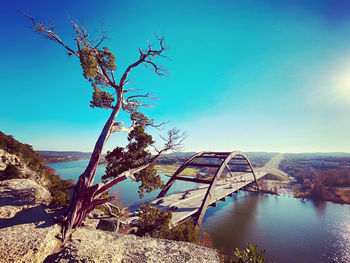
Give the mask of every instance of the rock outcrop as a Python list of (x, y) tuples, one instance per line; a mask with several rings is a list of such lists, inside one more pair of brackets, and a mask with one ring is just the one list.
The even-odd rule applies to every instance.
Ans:
[(45, 188), (31, 180), (25, 179), (13, 179), (0, 182), (0, 262), (43, 262), (46, 257), (56, 251), (59, 246), (60, 241), (55, 236), (59, 234), (59, 226), (55, 225), (53, 221), (53, 217), (48, 214), (46, 206), (51, 200), (51, 195)]
[(22, 210), (34, 207), (40, 205), (48, 205), (51, 200), (51, 194), (42, 186), (31, 180), (25, 179), (13, 179), (11, 180), (0, 181), (0, 218), (9, 218), (13, 217), (16, 213)]
[(132, 235), (120, 234), (84, 228), (79, 228), (73, 234), (71, 239), (57, 255), (55, 255), (55, 259), (50, 259), (54, 262), (66, 263), (83, 262), (136, 263), (156, 262), (169, 263), (183, 263), (194, 262), (192, 263), (204, 262), (213, 263), (220, 262), (217, 254), (214, 250), (196, 245), (191, 243), (174, 241), (163, 239), (148, 238), (144, 237), (142, 238)]

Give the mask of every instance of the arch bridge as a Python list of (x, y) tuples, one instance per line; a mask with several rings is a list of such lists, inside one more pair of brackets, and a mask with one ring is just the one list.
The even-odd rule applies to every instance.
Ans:
[[(171, 177), (159, 194), (157, 198), (151, 202), (151, 205), (159, 208), (173, 211), (172, 224), (176, 225), (180, 224), (190, 218), (195, 218), (196, 225), (199, 227), (203, 220), (206, 211), (209, 206), (216, 206), (217, 201), (224, 201), (227, 196), (232, 196), (233, 193), (241, 189), (249, 186), (254, 188), (259, 191), (257, 180), (268, 173), (263, 167), (255, 171), (246, 155), (238, 150), (232, 152), (200, 152), (194, 155), (178, 168), (178, 169)], [(195, 188), (188, 190), (171, 194), (166, 196), (170, 188), (174, 185), (175, 181), (184, 181), (198, 183)], [(186, 169), (190, 171), (191, 175), (187, 172)]]

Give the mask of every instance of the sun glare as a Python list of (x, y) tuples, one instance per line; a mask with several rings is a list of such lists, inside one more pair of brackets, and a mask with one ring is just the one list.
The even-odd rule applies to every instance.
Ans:
[(350, 103), (350, 69), (348, 66), (347, 70), (345, 70), (342, 72), (337, 74), (337, 75), (335, 78), (335, 88), (337, 97), (343, 101), (346, 102)]

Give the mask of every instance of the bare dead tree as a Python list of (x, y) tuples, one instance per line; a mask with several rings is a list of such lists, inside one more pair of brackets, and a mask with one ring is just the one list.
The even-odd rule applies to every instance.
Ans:
[[(156, 37), (160, 48), (155, 49), (149, 42), (146, 49), (139, 49), (139, 58), (127, 67), (118, 81), (114, 74), (116, 68), (115, 57), (108, 47), (101, 47), (106, 38), (102, 25), (98, 40), (92, 40), (84, 27), (77, 24), (73, 19), (69, 18), (75, 32), (75, 48), (68, 46), (55, 31), (53, 23), (47, 25), (26, 14), (25, 15), (31, 22), (31, 26), (34, 32), (62, 46), (70, 55), (78, 58), (82, 67), (84, 77), (89, 80), (93, 88), (92, 99), (90, 103), (91, 107), (110, 109), (111, 113), (102, 130), (93, 150), (91, 158), (84, 172), (80, 176), (74, 190), (73, 196), (67, 213), (62, 221), (62, 237), (64, 241), (70, 230), (79, 226), (91, 210), (97, 206), (102, 205), (110, 201), (112, 197), (102, 197), (111, 187), (128, 178), (142, 182), (145, 172), (163, 152), (175, 149), (181, 145), (185, 136), (176, 129), (169, 130), (167, 137), (163, 138), (166, 144), (161, 148), (155, 147), (153, 142), (144, 132), (143, 128), (148, 126), (153, 127), (159, 127), (166, 123), (155, 124), (153, 119), (149, 119), (137, 110), (143, 107), (149, 107), (151, 104), (144, 103), (145, 99), (152, 100), (157, 99), (149, 93), (141, 94), (134, 88), (126, 89), (125, 87), (129, 82), (128, 77), (131, 71), (138, 66), (143, 65), (160, 76), (167, 76), (167, 70), (155, 61), (156, 57), (167, 58), (163, 55), (167, 48), (164, 43), (164, 37)], [(109, 178), (98, 184), (93, 184), (97, 167), (104, 147), (109, 137), (115, 132), (128, 132), (133, 135), (130, 140), (147, 140), (140, 149), (133, 149), (139, 154), (140, 158), (131, 164), (126, 165), (127, 157), (119, 147), (116, 152), (116, 164), (111, 166)], [(121, 122), (115, 120), (121, 111), (128, 113), (132, 124), (128, 127)], [(157, 153), (152, 156), (144, 153), (145, 147), (152, 145)], [(118, 162), (126, 164), (121, 169)]]

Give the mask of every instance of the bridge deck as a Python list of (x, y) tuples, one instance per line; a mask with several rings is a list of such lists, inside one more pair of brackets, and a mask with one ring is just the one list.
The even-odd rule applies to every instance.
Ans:
[[(208, 189), (208, 185), (204, 185), (194, 189), (173, 194), (160, 198), (156, 199), (151, 202), (151, 205), (158, 208), (163, 209), (169, 210), (173, 206), (178, 208), (172, 212), (172, 224), (176, 225), (180, 222), (193, 215), (198, 211), (203, 201), (205, 195)], [(215, 190), (215, 196), (211, 197), (210, 205), (215, 203), (227, 196), (237, 191), (250, 183), (254, 182), (253, 174), (240, 173), (232, 178), (228, 178), (220, 180), (216, 185)], [(264, 176), (268, 173), (265, 169), (257, 169), (255, 173), (257, 178), (258, 179)], [(189, 193), (187, 198), (183, 199), (182, 197), (186, 191)], [(164, 201), (160, 204), (156, 204), (161, 199)]]

